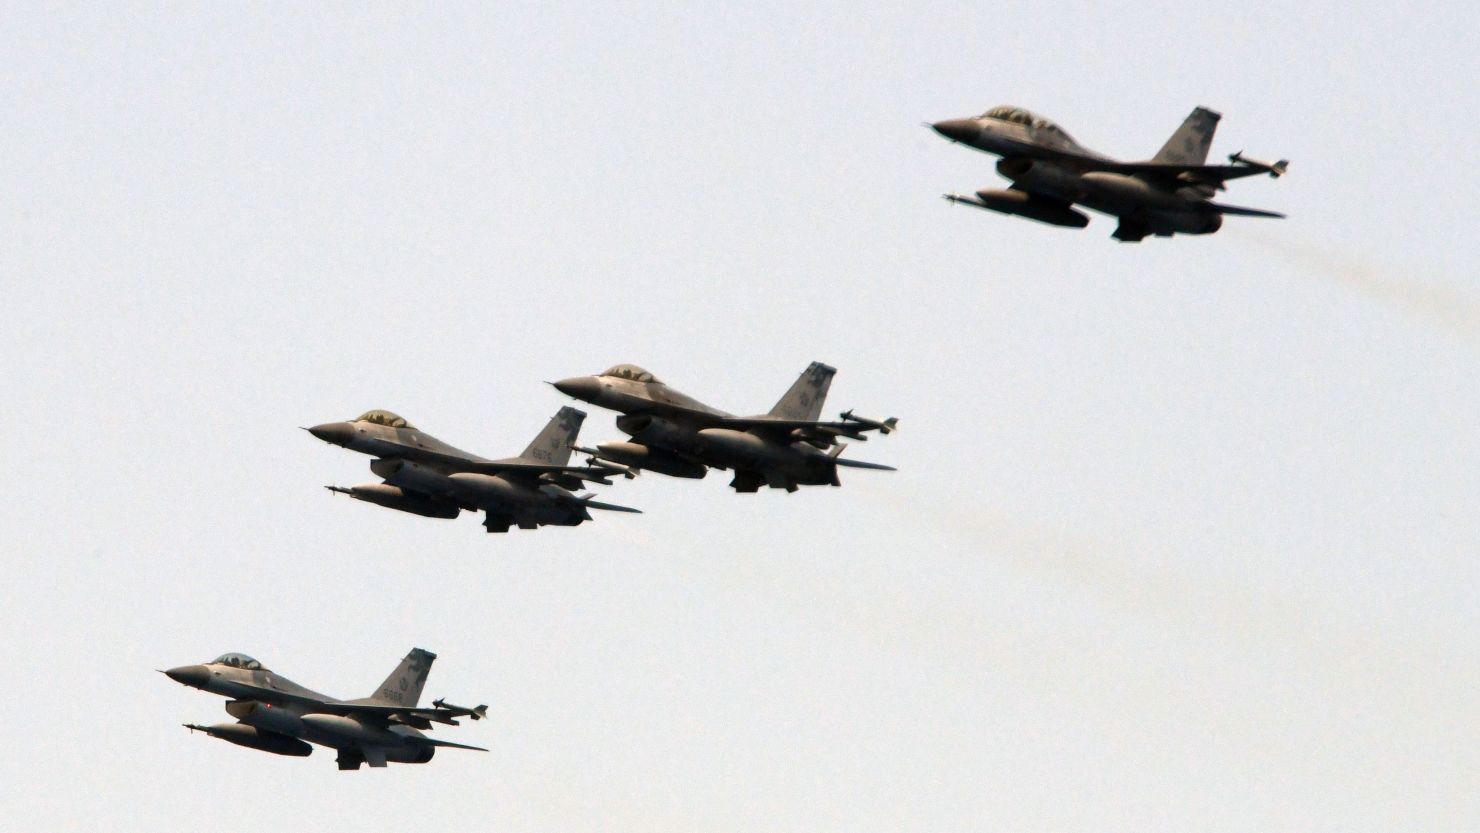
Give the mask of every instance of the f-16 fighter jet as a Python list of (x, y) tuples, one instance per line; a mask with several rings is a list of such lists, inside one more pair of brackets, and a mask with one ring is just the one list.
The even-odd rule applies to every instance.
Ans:
[(230, 698), (224, 709), (239, 722), (210, 725), (183, 724), (188, 728), (238, 745), (285, 756), (308, 756), (314, 743), (336, 749), (339, 770), (358, 770), (362, 763), (384, 768), (388, 762), (425, 763), (431, 760), (437, 747), (488, 751), (479, 747), (428, 738), (423, 733), (434, 722), (458, 726), (457, 717), (484, 718), (487, 706), (466, 708), (435, 701), (432, 708), (416, 707), (436, 654), (415, 647), (371, 697), (342, 701), (307, 689), (266, 669), (259, 661), (240, 653), (227, 653), (206, 664), (176, 667), (162, 672), (178, 683)]
[(1211, 202), (1228, 180), (1262, 174), (1277, 178), (1285, 173), (1289, 162), (1262, 163), (1234, 152), (1226, 165), (1205, 164), (1220, 114), (1201, 107), (1196, 107), (1156, 155), (1146, 162), (1120, 162), (1081, 146), (1055, 123), (1018, 107), (996, 106), (977, 117), (936, 122), (931, 127), (947, 139), (1002, 157), (996, 168), (1013, 185), (1005, 190), (982, 189), (973, 197), (947, 193), (946, 200), (1055, 225), (1079, 228), (1087, 226), (1089, 217), (1072, 207), (1076, 204), (1120, 219), (1113, 238), (1134, 243), (1149, 235), (1206, 234), (1218, 231), (1224, 215), (1281, 218), (1280, 213)]
[(840, 485), (837, 467), (894, 470), (888, 466), (841, 458), (841, 437), (864, 441), (866, 431), (893, 432), (897, 419), (871, 420), (844, 412), (837, 421), (817, 421), (835, 369), (814, 361), (768, 414), (739, 418), (711, 407), (667, 386), (642, 368), (628, 364), (617, 365), (596, 376), (570, 378), (551, 384), (570, 397), (623, 413), (616, 425), (634, 441), (604, 443), (593, 449), (577, 448), (602, 463), (610, 462), (636, 470), (646, 469), (676, 477), (703, 478), (709, 467), (735, 470), (730, 485), (738, 492), (756, 492), (761, 485), (795, 491), (799, 485)]
[(328, 486), (329, 490), (382, 506), (434, 518), (456, 518), (462, 509), (486, 512), (484, 525), (489, 532), (506, 532), (515, 525), (524, 530), (544, 525), (574, 526), (592, 519), (588, 509), (636, 513), (641, 510), (594, 501), (590, 493), (576, 494), (584, 480), (610, 486), (609, 476), (626, 470), (605, 466), (575, 466), (567, 465), (585, 413), (570, 407), (562, 408), (519, 457), (491, 460), (457, 449), (415, 428), (403, 418), (385, 410), (372, 410), (349, 422), (328, 423), (305, 429), (321, 440), (376, 457), (369, 468), (384, 481), (348, 487)]

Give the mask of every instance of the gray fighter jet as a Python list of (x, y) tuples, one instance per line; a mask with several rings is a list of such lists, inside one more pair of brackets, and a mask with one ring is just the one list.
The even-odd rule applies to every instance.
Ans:
[(1286, 172), (1288, 160), (1268, 164), (1233, 153), (1227, 165), (1205, 165), (1220, 114), (1201, 107), (1195, 109), (1152, 159), (1142, 162), (1120, 162), (1083, 147), (1053, 122), (1018, 107), (996, 106), (976, 118), (944, 120), (930, 126), (947, 139), (1002, 157), (996, 168), (1012, 185), (1006, 190), (982, 189), (973, 197), (945, 194), (946, 200), (1056, 225), (1083, 229), (1089, 217), (1073, 208), (1075, 204), (1119, 218), (1113, 238), (1134, 243), (1149, 235), (1206, 234), (1218, 231), (1224, 215), (1279, 218), (1285, 216), (1275, 212), (1216, 203), (1211, 199), (1228, 180), (1261, 174), (1278, 177)]
[(308, 756), (314, 743), (336, 749), (339, 770), (358, 770), (362, 763), (384, 768), (388, 763), (427, 763), (438, 747), (488, 751), (484, 748), (428, 738), (423, 733), (434, 722), (458, 726), (457, 717), (484, 718), (487, 706), (467, 708), (434, 701), (432, 709), (416, 706), (436, 654), (415, 647), (371, 697), (343, 701), (309, 690), (266, 669), (258, 661), (241, 653), (228, 653), (206, 664), (176, 667), (162, 672), (178, 683), (230, 698), (224, 709), (239, 722), (211, 725), (183, 724), (187, 728), (245, 747), (287, 756)]
[(761, 484), (793, 492), (801, 485), (840, 485), (837, 467), (894, 470), (888, 466), (841, 458), (840, 436), (862, 441), (866, 431), (893, 432), (897, 419), (879, 421), (854, 416), (850, 409), (836, 421), (817, 421), (835, 369), (814, 361), (768, 414), (751, 417), (737, 417), (711, 407), (664, 384), (642, 368), (628, 364), (617, 365), (596, 376), (568, 378), (551, 384), (570, 397), (622, 413), (616, 427), (633, 438), (633, 442), (602, 443), (596, 449), (577, 448), (597, 461), (679, 477), (703, 478), (709, 467), (735, 470), (731, 485), (737, 492), (756, 492)]
[(566, 464), (586, 413), (570, 407), (562, 408), (519, 457), (491, 460), (457, 449), (419, 430), (388, 410), (372, 410), (349, 422), (326, 423), (306, 429), (318, 439), (376, 457), (369, 468), (385, 482), (363, 484), (347, 488), (328, 485), (329, 490), (382, 506), (434, 518), (456, 518), (462, 509), (486, 512), (484, 525), (489, 532), (506, 532), (515, 525), (524, 530), (544, 525), (574, 526), (591, 519), (590, 509), (637, 513), (641, 510), (594, 501), (591, 493), (575, 494), (584, 481), (610, 485), (609, 476), (625, 470), (606, 466), (573, 466)]

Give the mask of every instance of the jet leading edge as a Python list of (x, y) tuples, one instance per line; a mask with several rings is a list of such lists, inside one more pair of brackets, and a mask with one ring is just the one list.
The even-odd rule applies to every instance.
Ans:
[(818, 421), (835, 369), (814, 361), (768, 414), (750, 417), (735, 417), (669, 387), (642, 368), (628, 364), (617, 365), (596, 376), (568, 378), (551, 384), (566, 395), (623, 414), (615, 423), (633, 441), (602, 443), (594, 449), (577, 449), (602, 464), (611, 463), (637, 470), (649, 470), (676, 477), (703, 478), (709, 468), (735, 470), (730, 485), (738, 492), (756, 492), (761, 485), (794, 491), (801, 485), (840, 485), (838, 467), (894, 470), (889, 466), (841, 458), (843, 437), (863, 441), (867, 432), (892, 433), (897, 419), (874, 420), (843, 413), (837, 421)]
[(427, 763), (439, 746), (487, 752), (485, 748), (427, 738), (423, 733), (433, 722), (458, 726), (457, 717), (484, 718), (487, 706), (467, 708), (434, 701), (433, 708), (419, 708), (417, 704), (436, 654), (415, 647), (373, 695), (355, 700), (341, 700), (314, 692), (268, 670), (260, 662), (244, 654), (228, 653), (204, 664), (177, 667), (162, 672), (178, 683), (229, 698), (224, 708), (238, 722), (210, 725), (183, 724), (188, 728), (245, 747), (287, 756), (308, 756), (314, 743), (336, 749), (339, 770), (358, 770), (363, 763), (382, 768), (389, 763)]
[(1227, 165), (1205, 164), (1220, 115), (1203, 107), (1196, 107), (1155, 156), (1145, 162), (1121, 162), (1085, 148), (1053, 122), (1016, 106), (997, 106), (977, 117), (939, 121), (930, 126), (945, 138), (1001, 157), (996, 170), (1013, 183), (1007, 190), (983, 189), (973, 197), (945, 194), (946, 200), (1056, 225), (1083, 229), (1090, 219), (1073, 206), (1079, 205), (1120, 219), (1113, 238), (1134, 243), (1149, 235), (1208, 234), (1219, 230), (1224, 215), (1279, 218), (1285, 216), (1275, 212), (1216, 203), (1211, 199), (1228, 180), (1262, 174), (1277, 178), (1285, 173), (1289, 162), (1264, 163), (1233, 153)]

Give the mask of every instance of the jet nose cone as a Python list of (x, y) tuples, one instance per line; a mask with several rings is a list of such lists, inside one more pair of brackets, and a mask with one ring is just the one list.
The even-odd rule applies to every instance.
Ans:
[(189, 665), (170, 669), (163, 672), (171, 679), (181, 684), (198, 688), (202, 687), (210, 678), (210, 670), (204, 665)]
[(555, 388), (568, 396), (585, 401), (591, 401), (597, 396), (600, 390), (600, 384), (595, 377), (585, 376), (587, 377), (574, 377), (551, 383)]
[(353, 435), (353, 428), (347, 423), (339, 422), (317, 425), (307, 429), (312, 435), (321, 440), (329, 443), (343, 446), (347, 444)]
[(940, 121), (931, 125), (932, 129), (947, 139), (957, 142), (966, 142), (978, 135), (979, 128), (975, 121), (968, 119), (954, 119)]

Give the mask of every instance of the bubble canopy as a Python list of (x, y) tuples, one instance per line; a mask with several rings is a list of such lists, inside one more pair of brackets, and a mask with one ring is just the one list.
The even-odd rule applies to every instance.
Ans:
[(376, 409), (367, 412), (356, 418), (353, 422), (364, 422), (396, 428), (415, 429), (412, 425), (400, 416), (387, 410)]
[(649, 372), (640, 367), (630, 364), (619, 364), (604, 371), (601, 375), (632, 380), (642, 383), (659, 383), (658, 379)]
[(241, 653), (232, 652), (224, 654), (211, 661), (210, 665), (224, 665), (235, 668), (241, 668), (247, 670), (266, 670), (260, 662), (249, 656)]
[(980, 118), (995, 119), (1020, 124), (1042, 130), (1050, 131), (1068, 137), (1066, 133), (1056, 124), (1050, 120), (1022, 108), (1010, 105), (1001, 105), (990, 109), (981, 115)]

